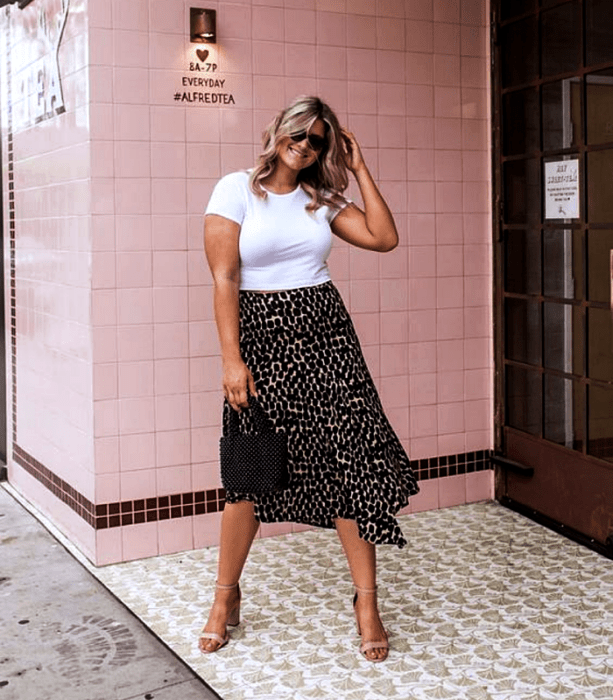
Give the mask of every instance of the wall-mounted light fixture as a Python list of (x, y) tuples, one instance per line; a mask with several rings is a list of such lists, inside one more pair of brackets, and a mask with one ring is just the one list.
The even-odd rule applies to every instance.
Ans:
[(216, 43), (216, 10), (197, 8), (190, 8), (190, 34), (192, 43)]

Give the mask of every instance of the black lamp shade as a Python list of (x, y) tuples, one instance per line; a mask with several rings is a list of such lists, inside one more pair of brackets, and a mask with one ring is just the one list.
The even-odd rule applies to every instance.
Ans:
[(216, 43), (216, 10), (197, 8), (190, 8), (190, 37), (192, 43)]

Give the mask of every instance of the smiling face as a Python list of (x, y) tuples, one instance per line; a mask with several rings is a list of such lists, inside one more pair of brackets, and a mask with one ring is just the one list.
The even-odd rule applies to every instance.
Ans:
[[(320, 151), (314, 150), (307, 138), (297, 142), (293, 140), (290, 136), (286, 136), (279, 139), (277, 143), (277, 150), (278, 160), (288, 168), (295, 171), (299, 171), (310, 166), (317, 160)], [(308, 130), (308, 134), (325, 139), (326, 131), (325, 123), (321, 120), (317, 119)]]

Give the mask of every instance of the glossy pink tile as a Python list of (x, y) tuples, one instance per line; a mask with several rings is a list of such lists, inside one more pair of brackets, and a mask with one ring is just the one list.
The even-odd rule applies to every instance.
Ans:
[(411, 498), (411, 512), (415, 513), (438, 509), (439, 507), (439, 493), (438, 480), (427, 480), (419, 482), (420, 492)]
[(465, 371), (465, 400), (476, 400), (486, 398), (490, 399), (493, 395), (493, 372), (489, 369), (474, 369)]
[(493, 422), (492, 404), (490, 399), (481, 399), (477, 400), (465, 401), (465, 427), (467, 431), (487, 430), (491, 429)]
[[(432, 457), (438, 455), (438, 449), (437, 436), (431, 437), (417, 438), (409, 440), (409, 455), (412, 460), (423, 459)], [(426, 482), (420, 482), (420, 484)]]
[(406, 85), (406, 105), (403, 112), (410, 117), (434, 117), (434, 88), (430, 85)]
[(465, 355), (466, 359), (465, 364), (465, 369), (475, 369), (488, 368), (492, 366), (492, 343), (490, 338), (486, 337), (480, 337), (478, 338), (468, 338), (464, 340)]
[(437, 373), (416, 373), (415, 368), (411, 366), (412, 373), (410, 379), (410, 403), (411, 409), (416, 406), (435, 404), (437, 399), (436, 389)]
[(94, 437), (96, 438), (113, 436), (118, 434), (119, 429), (118, 406), (117, 400), (105, 400), (94, 402)]
[(190, 417), (189, 394), (169, 394), (171, 395), (157, 396), (155, 399), (155, 426), (156, 430), (167, 431), (188, 429), (190, 426)]
[(466, 451), (473, 451), (487, 449), (493, 449), (493, 424), (484, 430), (472, 431), (468, 431), (466, 434)]
[(466, 329), (465, 338), (492, 337), (492, 329), (491, 306), (481, 306), (479, 307), (468, 307), (464, 309), (465, 329)]
[(417, 148), (426, 149), (434, 147), (434, 119), (430, 117), (406, 117), (406, 139), (408, 148)]
[(408, 331), (410, 317), (409, 312), (403, 311), (393, 311), (387, 312), (383, 311), (380, 315), (380, 342), (383, 344), (406, 343), (409, 336)]
[(407, 20), (405, 24), (405, 29), (406, 33), (405, 42), (406, 50), (410, 52), (421, 52), (429, 54), (433, 52), (433, 22), (420, 20)]
[(127, 398), (118, 400), (119, 408), (119, 429), (120, 435), (139, 433), (149, 433), (154, 431), (154, 401), (152, 397), (140, 397), (138, 398)]
[(376, 31), (373, 31), (373, 18), (371, 17), (349, 14), (347, 17), (347, 46), (365, 49), (376, 49), (377, 37)]
[(462, 56), (461, 61), (461, 83), (463, 87), (480, 88), (486, 88), (488, 76), (487, 71), (487, 63), (480, 57)]
[(437, 405), (423, 405), (411, 407), (410, 412), (410, 433), (411, 439), (438, 435), (437, 413)]
[(412, 214), (427, 213), (431, 213), (436, 211), (435, 189), (435, 183), (431, 182), (416, 181), (412, 181), (407, 184), (409, 203), (409, 209)]
[(457, 308), (464, 305), (464, 279), (461, 277), (441, 277), (437, 279), (436, 296), (436, 306), (440, 309)]
[(485, 470), (478, 472), (474, 472), (466, 474), (466, 502), (471, 503), (486, 500), (492, 500), (494, 497), (494, 470)]
[(139, 288), (117, 289), (117, 321), (118, 325), (150, 324), (153, 320), (153, 308), (152, 289), (145, 287)]
[(96, 566), (102, 566), (123, 561), (121, 528), (111, 528), (113, 529), (99, 530), (95, 532), (95, 562)]
[[(458, 401), (454, 403), (439, 403), (437, 407), (437, 422), (439, 437), (442, 435), (456, 433), (463, 433), (465, 428), (464, 417), (464, 405), (462, 401)], [(453, 452), (449, 454), (455, 454), (458, 452)], [(440, 380), (439, 383), (439, 384), (444, 380)]]
[(464, 342), (461, 338), (457, 340), (442, 340), (437, 343), (436, 354), (436, 368), (440, 373), (455, 371), (464, 369)]
[(466, 479), (465, 475), (458, 475), (454, 476), (443, 477), (438, 479), (439, 493), (439, 507), (444, 508), (459, 505), (466, 503)]
[(192, 517), (183, 517), (181, 518), (162, 521), (158, 522), (159, 555), (169, 554), (194, 549), (194, 541)]
[[(381, 321), (378, 313), (357, 313), (353, 312), (351, 316), (361, 344), (365, 346), (376, 344), (380, 342), (382, 336), (380, 328), (380, 323), (383, 327), (386, 314), (382, 314)], [(394, 343), (394, 340), (389, 341)], [(391, 337), (391, 328), (390, 333)]]
[(219, 439), (220, 435), (218, 427), (204, 427), (200, 428), (191, 428), (191, 462), (207, 462), (217, 464), (219, 459)]
[(222, 513), (215, 513), (215, 514), (199, 515), (193, 517), (194, 546), (197, 549), (205, 547), (214, 546), (219, 544)]
[(158, 543), (157, 526), (156, 522), (133, 525), (128, 527), (121, 528), (123, 560), (128, 561), (159, 555)]
[(120, 467), (122, 472), (124, 472), (146, 469), (150, 470), (154, 468), (156, 463), (155, 458), (155, 447), (156, 437), (154, 433), (140, 433), (142, 434), (123, 435), (119, 438), (120, 460)]
[(111, 437), (103, 437), (94, 439), (94, 469), (96, 474), (114, 473), (120, 470), (119, 445), (119, 439), (116, 435)]
[(433, 46), (435, 54), (449, 54), (460, 55), (460, 25), (448, 22), (434, 22), (434, 42)]
[(150, 396), (154, 396), (153, 375), (153, 361), (146, 361), (144, 362), (128, 362), (119, 364), (118, 370), (119, 386), (118, 392), (120, 398), (133, 398)]
[(487, 55), (487, 34), (484, 27), (463, 25), (461, 28), (461, 56), (484, 57)]
[(120, 477), (121, 485), (121, 500), (132, 500), (144, 498), (151, 498), (156, 496), (156, 470), (152, 469), (133, 471), (126, 471), (122, 472)]
[(437, 440), (438, 454), (441, 455), (451, 455), (462, 454), (466, 452), (465, 432), (460, 432), (458, 433), (442, 434), (438, 436)]
[[(166, 467), (189, 464), (191, 459), (191, 435), (190, 430), (173, 430), (169, 431), (157, 430), (155, 436), (155, 464), (157, 468)], [(158, 479), (158, 491), (162, 493)]]
[(350, 282), (351, 305), (351, 310), (358, 313), (375, 312), (380, 309), (379, 284), (378, 280), (358, 280), (360, 281)]

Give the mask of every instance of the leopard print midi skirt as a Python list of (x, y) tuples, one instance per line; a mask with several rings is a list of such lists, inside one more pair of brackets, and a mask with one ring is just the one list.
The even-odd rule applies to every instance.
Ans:
[[(356, 520), (361, 538), (374, 544), (392, 544), (402, 547), (407, 543), (394, 516), (419, 489), (408, 457), (384, 413), (376, 388), (366, 365), (353, 324), (338, 291), (331, 281), (320, 285), (264, 294), (247, 291), (240, 291), (240, 346), (243, 359), (253, 375), (260, 402), (277, 431), (286, 431), (288, 438), (290, 482), (285, 489), (268, 494), (226, 493), (226, 502), (253, 501), (257, 520), (264, 523), (293, 522), (333, 529), (335, 518)], [(255, 432), (254, 420), (247, 408), (239, 414), (239, 431)], [(232, 407), (225, 401), (223, 419), (226, 432)]]

